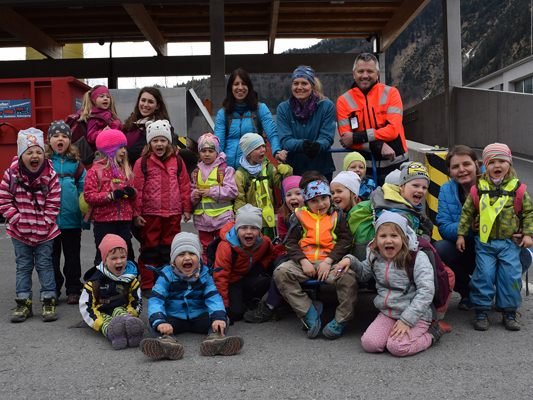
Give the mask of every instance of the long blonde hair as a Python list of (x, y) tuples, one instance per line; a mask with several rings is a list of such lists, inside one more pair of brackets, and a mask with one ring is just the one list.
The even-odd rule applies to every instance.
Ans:
[(102, 166), (105, 168), (111, 167), (111, 163), (113, 162), (117, 168), (119, 168), (124, 174), (126, 178), (126, 180), (130, 180), (134, 177), (133, 170), (129, 162), (127, 151), (123, 162), (124, 163), (120, 164), (116, 163), (115, 158), (116, 160), (116, 153), (112, 160), (105, 154), (101, 152), (99, 152), (100, 161), (101, 160), (106, 159), (106, 163)]
[[(86, 121), (91, 117), (91, 112), (93, 107), (96, 107), (91, 98), (91, 94), (92, 94), (94, 90), (100, 87), (105, 87), (105, 85), (96, 85), (91, 89), (84, 94), (81, 108), (80, 109), (80, 116), (79, 120)], [(119, 120), (116, 110), (115, 103), (113, 98), (110, 93), (110, 105), (109, 110), (111, 111), (113, 119)]]
[[(385, 226), (392, 227), (395, 232), (399, 234), (402, 242), (402, 246), (400, 250), (394, 258), (394, 263), (397, 269), (406, 269), (409, 264), (412, 260), (412, 257), (409, 249), (408, 238), (400, 227), (396, 224), (392, 222), (385, 222), (377, 229), (375, 236), (377, 240), (379, 230)], [(376, 258), (379, 254), (379, 250), (376, 243), (374, 247), (370, 249)], [(375, 257), (372, 261), (375, 261)]]

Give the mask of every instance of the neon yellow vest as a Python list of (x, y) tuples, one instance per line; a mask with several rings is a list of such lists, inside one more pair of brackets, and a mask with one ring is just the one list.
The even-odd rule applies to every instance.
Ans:
[[(233, 208), (232, 203), (227, 201), (219, 202), (210, 197), (202, 197), (194, 211), (194, 215), (200, 215), (205, 214), (210, 217), (216, 217)], [(218, 177), (218, 167), (215, 167), (210, 173), (205, 181), (202, 179), (201, 170), (198, 170), (196, 185), (198, 189), (208, 189), (214, 186), (219, 186)]]
[(266, 164), (265, 163), (260, 173), (261, 179), (256, 179), (252, 178), (252, 182), (255, 186), (254, 185), (255, 193), (255, 198), (257, 206), (262, 209), (262, 213), (263, 219), (268, 227), (273, 228), (276, 222), (274, 209), (271, 198), (269, 184), (267, 174)]
[[(491, 206), (490, 201), (490, 196), (487, 192), (480, 195), (479, 205), (480, 225), (480, 241), (483, 243), (487, 243), (492, 228), (497, 217), (511, 197), (508, 195), (503, 195), (497, 198)], [(509, 181), (502, 189), (505, 192), (511, 192), (516, 188), (518, 181), (517, 177)], [(489, 191), (490, 189), (489, 183), (485, 179), (480, 179), (477, 186), (483, 191)]]

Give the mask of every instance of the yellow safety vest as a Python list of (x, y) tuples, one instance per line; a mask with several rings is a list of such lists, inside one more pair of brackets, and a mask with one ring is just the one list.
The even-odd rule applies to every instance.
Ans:
[(259, 175), (260, 179), (252, 178), (253, 183), (255, 186), (255, 196), (257, 207), (262, 208), (262, 213), (263, 219), (268, 227), (273, 228), (276, 224), (274, 208), (271, 199), (270, 190), (267, 174), (266, 163), (262, 169)]
[[(210, 217), (216, 217), (233, 208), (232, 202), (223, 201), (219, 202), (210, 197), (202, 197), (194, 211), (194, 215), (200, 215), (205, 214)], [(198, 170), (196, 185), (198, 189), (208, 189), (214, 186), (219, 186), (218, 177), (218, 167), (214, 167), (208, 176), (206, 180), (203, 180), (201, 174), (201, 170)]]
[[(490, 196), (487, 192), (480, 195), (479, 205), (480, 225), (480, 241), (483, 243), (487, 243), (492, 228), (497, 217), (511, 197), (507, 194), (501, 196), (496, 199), (493, 204), (490, 204)], [(505, 192), (511, 193), (516, 187), (518, 183), (518, 178), (513, 178), (501, 189)], [(490, 189), (489, 183), (485, 179), (480, 179), (477, 186), (483, 191), (489, 191)]]

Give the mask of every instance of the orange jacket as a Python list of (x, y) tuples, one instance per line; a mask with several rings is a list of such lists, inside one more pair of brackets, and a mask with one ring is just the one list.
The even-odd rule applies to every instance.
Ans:
[(305, 235), (299, 242), (300, 247), (306, 258), (313, 263), (324, 260), (333, 249), (336, 241), (335, 227), (337, 222), (338, 216), (336, 211), (330, 214), (322, 215), (318, 215), (310, 212), (305, 208), (298, 208), (295, 212), (295, 216), (300, 222), (305, 233)]
[[(369, 142), (372, 150), (372, 143), (376, 141), (383, 141), (393, 148), (397, 156), (407, 153), (407, 148), (402, 120), (403, 116), (403, 105), (399, 92), (396, 88), (377, 82), (366, 95), (356, 86), (352, 88), (339, 97), (336, 104), (338, 128), (340, 135), (356, 133), (362, 133), (358, 135), (359, 141), (351, 147), (356, 150), (361, 150), (364, 143)], [(373, 151), (374, 155), (377, 159), (381, 159), (381, 153)]]

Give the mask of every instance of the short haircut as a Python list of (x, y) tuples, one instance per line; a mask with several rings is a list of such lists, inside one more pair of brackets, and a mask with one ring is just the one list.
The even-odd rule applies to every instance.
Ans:
[(377, 72), (379, 72), (379, 62), (377, 58), (374, 54), (370, 53), (360, 53), (360, 54), (356, 56), (353, 66), (353, 71), (355, 71), (357, 62), (360, 61), (368, 62), (373, 61), (376, 65)]

